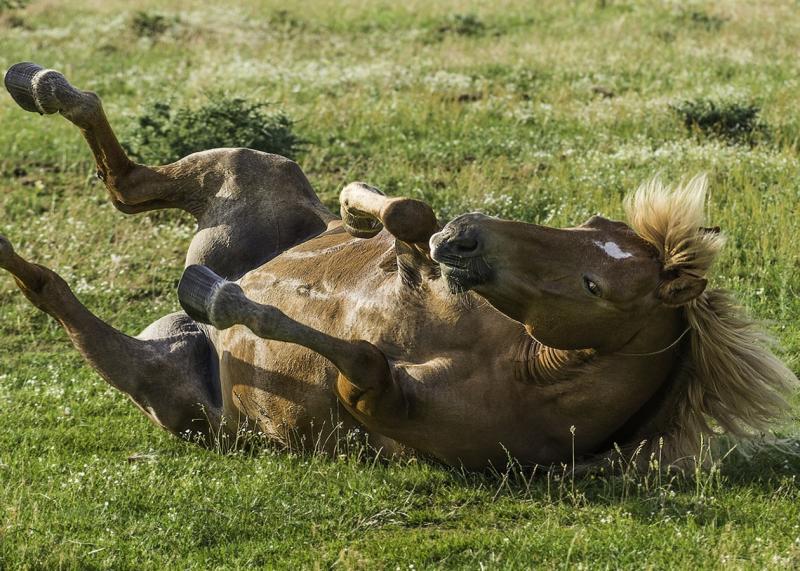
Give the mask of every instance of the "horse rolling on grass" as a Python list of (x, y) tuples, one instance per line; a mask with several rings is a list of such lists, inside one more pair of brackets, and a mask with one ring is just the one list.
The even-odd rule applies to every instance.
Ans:
[(336, 447), (331, 431), (361, 428), (384, 454), (414, 453), (470, 468), (504, 465), (510, 457), (526, 465), (606, 458), (616, 447), (629, 453), (647, 441), (642, 459), (659, 445), (662, 462), (678, 464), (698, 453), (702, 435), (721, 430), (742, 437), (764, 429), (788, 408), (784, 397), (798, 379), (769, 351), (769, 338), (740, 310), (729, 293), (707, 289), (707, 274), (724, 241), (718, 229), (704, 228), (705, 178), (697, 178), (672, 190), (652, 181), (627, 199), (628, 224), (594, 216), (578, 227), (559, 229), (466, 213), (440, 228), (430, 207), (417, 199), (389, 198), (364, 183), (351, 183), (341, 192), (341, 220), (323, 206), (298, 166), (286, 158), (246, 149), (219, 149), (196, 153), (170, 165), (153, 167), (132, 163), (118, 142), (95, 94), (74, 89), (60, 73), (25, 62), (9, 69), (4, 80), (15, 101), (28, 111), (62, 115), (82, 130), (114, 206), (126, 214), (176, 207), (194, 215), (199, 227), (190, 245), (178, 294), (184, 312), (164, 316), (133, 338), (111, 327), (83, 306), (58, 274), (20, 258), (6, 239), (0, 237), (0, 266), (10, 272), (29, 301), (61, 322), (76, 348), (108, 383), (127, 394), (151, 421), (171, 432), (212, 447), (246, 425), (291, 448), (319, 441), (324, 451)]

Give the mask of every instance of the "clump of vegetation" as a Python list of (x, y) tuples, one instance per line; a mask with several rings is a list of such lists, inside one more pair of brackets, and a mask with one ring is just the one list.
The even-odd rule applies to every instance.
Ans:
[(760, 107), (752, 102), (730, 101), (716, 101), (709, 99), (700, 98), (693, 100), (687, 100), (671, 106), (681, 119), (688, 130), (693, 133), (698, 133), (708, 137), (715, 137), (731, 143), (741, 143), (754, 144), (765, 137), (768, 133), (768, 128), (759, 118)]
[(29, 3), (30, 0), (0, 0), (0, 14), (7, 11), (25, 8)]
[(456, 13), (449, 16), (434, 27), (431, 39), (437, 41), (441, 41), (448, 35), (453, 35), (467, 37), (475, 37), (483, 35), (487, 29), (486, 24), (476, 15), (471, 13), (463, 14)]
[(708, 13), (703, 10), (687, 10), (680, 13), (678, 18), (681, 22), (698, 28), (702, 28), (707, 31), (717, 31), (725, 24), (727, 18), (717, 15)]
[[(528, 28), (534, 23), (535, 19), (526, 13), (505, 13), (487, 20), (482, 19), (474, 13), (454, 13), (444, 17), (429, 21), (425, 28), (426, 32), (420, 37), (423, 42), (430, 43), (442, 42), (446, 37), (478, 38), (485, 36), (499, 37), (510, 33), (515, 30)], [(373, 27), (369, 26), (363, 29), (370, 29)]]
[(482, 34), (486, 30), (486, 25), (474, 14), (457, 14), (451, 15), (443, 25), (439, 28), (439, 32), (448, 33), (464, 36), (477, 36)]
[(175, 25), (176, 21), (160, 14), (138, 11), (133, 17), (130, 24), (132, 30), (136, 36), (154, 39), (162, 35)]
[(169, 163), (194, 152), (219, 147), (245, 147), (292, 157), (300, 150), (304, 142), (294, 131), (294, 121), (282, 111), (269, 109), (269, 104), (218, 93), (208, 95), (206, 102), (198, 107), (175, 107), (169, 102), (156, 102), (149, 105), (134, 121), (126, 138), (128, 151), (135, 159), (146, 163), (159, 164)]
[(302, 30), (307, 27), (307, 23), (288, 10), (284, 9), (279, 9), (272, 13), (267, 19), (270, 27), (286, 32), (294, 32)]

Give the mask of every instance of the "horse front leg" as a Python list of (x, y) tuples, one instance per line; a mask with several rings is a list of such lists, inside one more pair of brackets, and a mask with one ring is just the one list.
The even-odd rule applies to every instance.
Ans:
[(387, 197), (378, 189), (361, 182), (353, 182), (346, 186), (340, 194), (340, 207), (344, 228), (353, 236), (363, 238), (373, 237), (384, 228), (396, 238), (395, 247), (396, 261), (402, 281), (408, 286), (415, 287), (421, 283), (423, 275), (431, 280), (439, 277), (439, 265), (430, 258), (429, 238), (440, 229), (432, 208), (424, 202), (414, 199), (402, 197)]
[(377, 347), (365, 340), (346, 340), (329, 335), (294, 320), (273, 306), (259, 304), (249, 299), (237, 284), (225, 280), (206, 267), (198, 265), (186, 267), (178, 288), (180, 303), (189, 316), (197, 321), (211, 325), (220, 330), (239, 324), (247, 327), (259, 337), (301, 345), (323, 356), (338, 369), (339, 373), (334, 390), (338, 398), (351, 413), (368, 427), (387, 434), (408, 414), (407, 396), (394, 378), (385, 356)]
[(429, 238), (438, 231), (439, 227), (435, 214), (429, 205), (419, 200), (402, 197), (388, 197), (376, 188), (361, 182), (353, 182), (346, 186), (340, 194), (341, 213), (345, 227), (350, 234), (357, 237), (368, 238), (378, 234), (384, 226), (387, 231), (401, 241), (427, 251)]
[(128, 336), (99, 319), (80, 303), (63, 279), (50, 269), (29, 262), (17, 254), (9, 241), (0, 235), (0, 268), (11, 273), (20, 289), (33, 305), (55, 318), (63, 327), (82, 356), (110, 385), (127, 394), (151, 421), (177, 435), (190, 435), (206, 446), (214, 446), (221, 427), (221, 395), (216, 378), (211, 348), (204, 334), (182, 314), (168, 316), (152, 325), (138, 338)]

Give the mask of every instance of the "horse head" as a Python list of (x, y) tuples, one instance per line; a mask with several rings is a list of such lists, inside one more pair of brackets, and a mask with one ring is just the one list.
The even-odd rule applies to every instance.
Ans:
[[(559, 349), (596, 349), (602, 352), (614, 352), (627, 346), (640, 332), (653, 326), (702, 294), (707, 284), (705, 273), (722, 243), (722, 237), (702, 229), (696, 213), (690, 217), (691, 230), (682, 219), (680, 236), (676, 235), (678, 215), (656, 209), (659, 196), (651, 185), (644, 188), (628, 202), (629, 216), (644, 230), (640, 233), (626, 223), (595, 215), (579, 226), (561, 229), (501, 219), (475, 213), (458, 216), (430, 239), (431, 255), (439, 264), (452, 292), (472, 290), (504, 314), (523, 324), (531, 335), (547, 346)], [(682, 200), (694, 203), (699, 195), (695, 192), (675, 197), (661, 208), (668, 210)], [(686, 188), (705, 185), (699, 180)], [(680, 263), (675, 262), (680, 249)]]

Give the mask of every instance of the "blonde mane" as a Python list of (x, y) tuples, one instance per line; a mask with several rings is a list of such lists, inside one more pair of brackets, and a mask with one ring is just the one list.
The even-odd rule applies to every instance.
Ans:
[[(745, 437), (767, 429), (769, 424), (786, 413), (788, 404), (784, 397), (797, 383), (797, 378), (771, 351), (772, 339), (757, 323), (747, 317), (732, 295), (722, 290), (707, 290), (683, 307), (686, 320), (691, 329), (689, 352), (668, 404), (672, 411), (659, 432), (664, 435), (665, 459), (672, 462), (698, 454), (703, 435), (712, 434), (720, 429), (737, 437)], [(704, 279), (726, 240), (718, 229), (701, 228), (704, 223), (707, 181), (705, 176), (698, 176), (675, 188), (667, 188), (657, 178), (643, 185), (625, 201), (625, 206), (631, 227), (658, 250), (666, 274), (676, 275), (683, 273)]]

